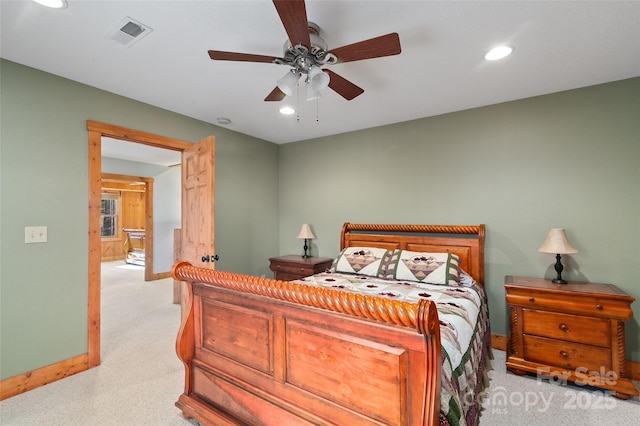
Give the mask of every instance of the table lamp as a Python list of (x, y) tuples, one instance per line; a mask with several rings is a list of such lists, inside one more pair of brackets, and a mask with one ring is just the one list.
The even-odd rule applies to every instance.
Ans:
[(567, 254), (578, 253), (578, 250), (571, 245), (568, 240), (564, 228), (551, 228), (543, 244), (538, 251), (545, 253), (556, 254), (556, 262), (554, 266), (558, 277), (552, 280), (553, 283), (562, 284), (567, 284), (567, 281), (562, 279), (561, 274), (563, 270), (563, 266), (561, 262), (561, 254)]
[(297, 237), (299, 239), (304, 239), (304, 253), (302, 257), (303, 258), (305, 259), (310, 257), (310, 256), (307, 252), (309, 247), (308, 244), (308, 240), (310, 239), (314, 239), (315, 237), (311, 230), (309, 225), (307, 224), (303, 224), (299, 234)]

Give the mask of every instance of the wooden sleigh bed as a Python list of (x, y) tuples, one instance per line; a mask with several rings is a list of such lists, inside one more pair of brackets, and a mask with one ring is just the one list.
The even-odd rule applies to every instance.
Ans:
[[(185, 262), (175, 263), (173, 276), (187, 284), (185, 310), (176, 343), (177, 355), (186, 368), (184, 392), (176, 403), (186, 418), (193, 418), (205, 425), (404, 425), (477, 424), (489, 341), (488, 314), (484, 292), (484, 225), (466, 226), (354, 224), (344, 223), (341, 236), (341, 253), (334, 263), (333, 272), (341, 272), (339, 258), (353, 248), (358, 256), (384, 248), (388, 256), (400, 251), (426, 253), (449, 253), (472, 283), (464, 286), (418, 284), (418, 290), (413, 290), (413, 283), (400, 281), (383, 291), (358, 292), (348, 283), (362, 278), (366, 290), (387, 283), (379, 278), (357, 274), (319, 274), (301, 281), (287, 282), (195, 267)], [(459, 320), (460, 308), (471, 299), (481, 300), (468, 349), (461, 348), (461, 360), (454, 362), (440, 334), (452, 334), (447, 326)], [(394, 289), (400, 286), (420, 295), (415, 301), (409, 301)], [(463, 294), (466, 288), (478, 289), (478, 296), (464, 295), (465, 299), (448, 299)], [(456, 376), (455, 381), (443, 383), (443, 376)], [(431, 291), (437, 287), (448, 294), (442, 296)]]

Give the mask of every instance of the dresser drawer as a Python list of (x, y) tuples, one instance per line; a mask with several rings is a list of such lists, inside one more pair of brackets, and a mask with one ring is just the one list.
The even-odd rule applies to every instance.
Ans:
[(605, 371), (611, 371), (611, 349), (594, 346), (529, 335), (524, 335), (524, 353), (527, 360), (543, 364), (567, 369), (574, 370), (580, 367), (588, 369), (590, 371), (599, 371), (603, 366)]
[(564, 340), (586, 344), (607, 347), (611, 347), (611, 327), (610, 320), (576, 315), (523, 309), (523, 317), (524, 321), (523, 332), (527, 334)]

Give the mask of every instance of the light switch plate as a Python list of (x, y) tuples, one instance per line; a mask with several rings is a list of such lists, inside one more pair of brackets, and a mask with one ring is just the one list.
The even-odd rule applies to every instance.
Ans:
[(47, 243), (47, 226), (36, 226), (34, 227), (25, 227), (25, 243)]

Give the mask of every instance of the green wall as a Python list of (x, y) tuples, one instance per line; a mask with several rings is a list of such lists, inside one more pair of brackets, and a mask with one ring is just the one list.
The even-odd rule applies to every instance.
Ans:
[[(216, 136), (216, 249), (221, 258), (218, 269), (271, 277), (266, 258), (279, 254), (301, 253), (301, 242), (295, 238), (302, 223), (310, 223), (318, 239), (312, 241), (313, 255), (336, 256), (342, 222), (487, 224), (486, 273), (493, 333), (507, 334), (503, 286), (504, 275), (553, 277), (553, 256), (536, 252), (550, 227), (565, 227), (571, 242), (581, 253), (564, 257), (567, 279), (614, 283), (640, 300), (636, 278), (640, 273), (640, 100), (640, 78), (606, 84), (314, 140), (280, 146), (6, 61), (0, 60), (0, 379), (86, 353), (88, 186), (87, 119), (196, 142), (211, 133)], [(640, 362), (640, 302), (632, 304), (637, 316), (627, 326), (628, 358)], [(24, 226), (48, 225), (48, 244), (24, 244)]]
[[(212, 133), (216, 138), (216, 250), (220, 257), (218, 268), (236, 272), (265, 274), (269, 272), (266, 259), (278, 251), (278, 145), (231, 131), (1, 59), (0, 67), (0, 379), (6, 378), (85, 353), (87, 349), (88, 197), (88, 136), (85, 123), (88, 119), (195, 142)], [(24, 226), (48, 226), (48, 242), (44, 244), (24, 244)]]
[[(613, 283), (640, 300), (640, 134), (640, 77), (622, 81), (511, 102), (340, 135), (283, 145), (280, 150), (280, 254), (301, 253), (301, 243), (296, 237), (302, 223), (309, 223), (318, 239), (312, 240), (312, 254), (331, 258), (338, 253), (340, 229), (343, 222), (363, 223), (486, 224), (486, 285), (489, 297), (492, 333), (508, 334), (503, 284), (505, 275), (554, 278), (555, 256), (537, 252), (551, 227), (565, 227), (571, 243), (579, 250), (578, 254), (563, 256), (565, 267), (564, 277), (572, 280)], [(640, 362), (640, 301), (633, 303), (635, 318), (626, 324), (627, 358)]]

